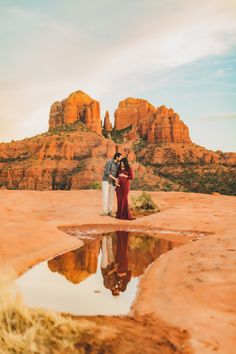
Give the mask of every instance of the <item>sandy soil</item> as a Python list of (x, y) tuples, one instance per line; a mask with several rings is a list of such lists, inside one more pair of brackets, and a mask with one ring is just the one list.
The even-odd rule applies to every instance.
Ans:
[[(63, 230), (73, 230), (74, 225), (83, 232), (100, 231), (111, 231), (119, 229), (147, 231), (157, 236), (171, 240), (181, 239), (186, 244), (163, 255), (149, 267), (141, 282), (139, 292), (130, 314), (136, 320), (143, 318), (151, 318), (154, 322), (158, 333), (164, 332), (170, 343), (169, 347), (172, 353), (188, 353), (190, 344), (194, 353), (205, 354), (216, 352), (222, 354), (235, 353), (236, 333), (236, 221), (235, 213), (236, 207), (236, 197), (176, 192), (151, 192), (152, 196), (162, 212), (132, 221), (121, 221), (108, 217), (100, 217), (101, 191), (16, 191), (0, 190), (0, 267), (11, 266), (19, 274), (38, 262), (81, 246), (82, 242), (71, 235), (66, 234)], [(145, 336), (153, 331), (154, 323), (146, 325), (141, 320), (143, 328), (149, 331), (139, 331)], [(145, 353), (154, 353), (150, 340), (144, 337)], [(162, 345), (165, 341), (162, 334), (156, 352), (166, 353)], [(174, 342), (181, 337), (181, 342), (175, 346)], [(128, 329), (130, 319), (124, 318)], [(126, 334), (121, 324), (121, 333)], [(126, 351), (117, 349), (117, 353)]]
[(85, 348), (87, 349), (86, 353), (91, 353), (114, 354), (118, 353), (133, 354), (173, 354), (191, 354), (192, 352), (190, 345), (188, 342), (189, 335), (187, 333), (167, 324), (159, 319), (158, 323), (151, 316), (134, 318), (122, 316), (114, 316), (110, 317), (99, 316), (95, 317), (79, 317), (80, 321), (84, 319), (91, 321), (95, 331), (99, 332), (99, 328), (105, 324), (107, 328), (107, 334), (104, 328), (104, 333), (107, 339), (105, 343), (102, 343), (102, 351), (96, 349), (101, 347), (101, 339), (94, 337), (91, 341), (91, 338), (85, 338), (78, 344), (77, 348)]

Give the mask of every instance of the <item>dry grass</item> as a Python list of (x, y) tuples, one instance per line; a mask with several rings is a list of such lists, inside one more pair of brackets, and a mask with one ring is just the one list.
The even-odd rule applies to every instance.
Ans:
[[(13, 285), (9, 285), (9, 281), (1, 277), (0, 284), (0, 354), (15, 353), (29, 354), (76, 353), (84, 353), (91, 352), (96, 353), (101, 352), (101, 348), (105, 339), (111, 339), (115, 334), (106, 326), (97, 327), (93, 322), (86, 319), (74, 319), (69, 316), (65, 316), (51, 311), (46, 311), (42, 309), (30, 309), (23, 304), (20, 296)], [(87, 351), (88, 344), (90, 347), (92, 341), (93, 351)], [(94, 338), (96, 332), (96, 339)], [(9, 277), (12, 279), (12, 275)]]

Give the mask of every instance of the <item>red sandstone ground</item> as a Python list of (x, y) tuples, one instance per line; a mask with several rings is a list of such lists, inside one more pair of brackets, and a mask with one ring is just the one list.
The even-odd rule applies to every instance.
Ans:
[(80, 246), (83, 243), (62, 231), (77, 226), (85, 233), (95, 229), (99, 231), (112, 231), (116, 229), (132, 229), (150, 232), (156, 236), (173, 240), (182, 240), (186, 244), (163, 255), (149, 267), (141, 282), (140, 288), (129, 317), (93, 319), (99, 326), (99, 321), (104, 321), (120, 331), (118, 337), (109, 349), (111, 353), (192, 353), (206, 354), (210, 353), (231, 354), (235, 353), (236, 334), (236, 239), (235, 235), (236, 225), (235, 211), (236, 207), (236, 198), (220, 195), (210, 195), (176, 192), (152, 192), (151, 195), (160, 208), (162, 212), (129, 222), (99, 216), (101, 205), (101, 191), (18, 191), (0, 190), (0, 267), (9, 266), (14, 268), (19, 275), (29, 267), (41, 261)]

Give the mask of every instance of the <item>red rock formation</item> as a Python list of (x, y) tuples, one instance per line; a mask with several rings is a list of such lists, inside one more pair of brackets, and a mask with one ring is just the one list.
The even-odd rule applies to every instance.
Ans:
[[(164, 106), (162, 106), (157, 109), (157, 111), (149, 121), (147, 125), (145, 123), (145, 128), (147, 128), (147, 136), (148, 142), (153, 144), (158, 143), (156, 144), (171, 143), (191, 143), (191, 140), (189, 136), (189, 132), (188, 128), (180, 119), (179, 115), (174, 112), (173, 109), (168, 109)], [(145, 130), (142, 126), (142, 122), (140, 122), (139, 130), (145, 135)]]
[(92, 132), (86, 131), (76, 130), (69, 133), (65, 131), (58, 134), (48, 133), (29, 139), (10, 143), (4, 143), (0, 144), (0, 187), (14, 189), (35, 189), (39, 190), (60, 189), (71, 189), (88, 188), (94, 182), (100, 182), (102, 177), (103, 168), (106, 160), (112, 158), (116, 150), (116, 144), (111, 140), (109, 140)]
[[(11, 143), (0, 143), (0, 188), (48, 190), (53, 189), (66, 189), (97, 188), (101, 181), (105, 162), (113, 156), (116, 151), (122, 152), (124, 156), (128, 156), (130, 162), (139, 162), (134, 165), (135, 177), (133, 184), (142, 189), (158, 188), (168, 182), (165, 177), (159, 176), (155, 166), (168, 164), (168, 166), (185, 163), (200, 165), (209, 164), (222, 165), (218, 170), (227, 172), (232, 180), (234, 175), (233, 167), (236, 163), (236, 154), (211, 151), (191, 143), (187, 127), (173, 110), (162, 106), (156, 109), (146, 101), (130, 98), (120, 103), (116, 115), (116, 127), (123, 129), (132, 125), (132, 129), (128, 130), (122, 135), (118, 132), (116, 141), (124, 141), (121, 145), (111, 139), (107, 139), (97, 134), (98, 126), (99, 104), (80, 91), (71, 95), (66, 100), (54, 103), (51, 109), (50, 123), (51, 127), (62, 127), (57, 131), (51, 130), (44, 134)], [(87, 127), (95, 132), (90, 131), (82, 124), (72, 124), (79, 119), (86, 123)], [(107, 113), (105, 126), (111, 129)], [(177, 183), (174, 187), (177, 191), (181, 186)]]
[(115, 130), (121, 130), (132, 125), (137, 126), (140, 120), (144, 119), (148, 119), (151, 116), (156, 112), (156, 108), (153, 106), (147, 101), (142, 99), (128, 98), (119, 103), (118, 107), (115, 112)]
[(103, 125), (104, 130), (107, 130), (105, 131), (110, 132), (112, 129), (112, 123), (110, 121), (109, 112), (107, 111), (105, 112), (104, 123), (104, 127)]
[(90, 130), (99, 134), (101, 134), (102, 130), (100, 114), (100, 103), (94, 100), (88, 95), (81, 91), (77, 91), (69, 95), (69, 97), (65, 99), (60, 102), (56, 102), (51, 106), (49, 118), (49, 129), (54, 128), (60, 127), (64, 125), (72, 124), (78, 121), (82, 121), (86, 126)]
[(142, 137), (147, 139), (148, 142), (153, 144), (174, 143), (191, 143), (188, 128), (180, 119), (178, 115), (172, 109), (168, 109), (164, 106), (158, 107), (157, 109), (147, 101), (141, 99), (127, 98), (127, 99), (119, 103), (118, 109), (115, 112), (115, 130), (121, 130), (131, 125), (133, 125), (132, 129), (130, 133), (126, 133), (126, 137), (133, 140), (137, 139), (137, 132)]
[(123, 140), (124, 142), (129, 141), (135, 142), (135, 141), (139, 139), (139, 133), (138, 135), (136, 127), (133, 126), (131, 130), (127, 132), (123, 135)]

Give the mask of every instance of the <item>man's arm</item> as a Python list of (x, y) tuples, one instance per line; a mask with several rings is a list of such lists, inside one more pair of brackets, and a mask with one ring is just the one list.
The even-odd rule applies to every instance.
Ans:
[(107, 161), (105, 165), (104, 173), (106, 177), (110, 177), (110, 173), (111, 165), (112, 161)]
[(115, 181), (116, 183), (117, 179), (117, 178), (110, 174), (109, 173), (109, 177)]
[(105, 169), (104, 174), (108, 177), (115, 181), (117, 181), (117, 178), (110, 174), (111, 164), (112, 166), (112, 161), (107, 161), (107, 163), (105, 165)]

